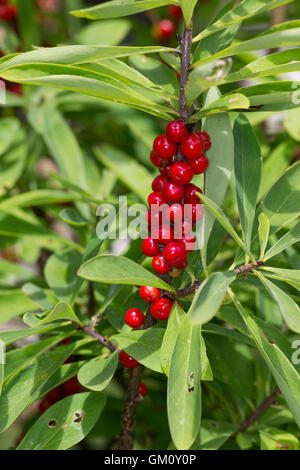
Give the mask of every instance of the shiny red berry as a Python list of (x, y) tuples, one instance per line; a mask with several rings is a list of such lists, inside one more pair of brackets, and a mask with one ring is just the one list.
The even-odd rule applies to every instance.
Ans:
[(185, 140), (182, 143), (180, 147), (181, 152), (186, 158), (190, 159), (194, 159), (199, 157), (203, 154), (204, 147), (203, 143), (200, 137), (196, 134), (189, 134)]
[[(185, 236), (181, 238), (181, 241), (184, 245), (186, 251), (189, 252), (193, 251), (195, 249), (196, 245), (196, 237), (191, 235), (189, 236)], [(183, 267), (182, 269), (184, 269)]]
[(152, 303), (160, 298), (160, 290), (157, 288), (150, 286), (142, 286), (140, 289), (140, 297), (146, 302)]
[(172, 18), (176, 20), (180, 20), (181, 19), (183, 15), (182, 16), (182, 11), (181, 7), (174, 5), (170, 5), (168, 8), (168, 15)]
[(17, 7), (14, 5), (0, 5), (0, 19), (4, 21), (9, 21), (14, 20), (17, 14)]
[(174, 202), (179, 202), (184, 196), (184, 187), (181, 185), (172, 181), (168, 181), (165, 185), (164, 188), (163, 193), (167, 200), (167, 201)]
[(191, 163), (191, 167), (194, 174), (201, 174), (205, 172), (208, 168), (209, 166), (209, 161), (205, 155), (204, 154), (199, 157), (190, 161)]
[(163, 159), (159, 156), (153, 151), (152, 151), (150, 155), (150, 160), (154, 166), (158, 167), (159, 169), (163, 163)]
[(139, 363), (134, 358), (129, 355), (124, 351), (120, 351), (119, 355), (119, 359), (121, 363), (125, 368), (130, 368), (128, 369), (135, 368)]
[(136, 308), (132, 308), (128, 310), (125, 316), (125, 320), (126, 324), (133, 328), (137, 328), (140, 326), (144, 323), (145, 317), (143, 313), (140, 309)]
[(172, 301), (166, 298), (162, 297), (151, 305), (151, 312), (152, 316), (159, 320), (167, 320), (170, 314), (173, 305)]
[(192, 180), (193, 176), (193, 172), (192, 168), (190, 164), (186, 162), (177, 162), (173, 164), (172, 165), (169, 172), (170, 179), (174, 182), (179, 184), (186, 185)]
[(150, 206), (152, 205), (159, 204), (157, 205), (165, 204), (168, 202), (162, 192), (152, 192), (148, 197), (148, 203)]
[(153, 149), (156, 154), (163, 159), (168, 160), (172, 159), (172, 158), (175, 154), (177, 150), (177, 148), (176, 144), (168, 139), (166, 135), (161, 135), (156, 138), (153, 145)]
[(150, 237), (148, 237), (144, 239), (142, 243), (142, 251), (144, 255), (149, 257), (153, 257), (160, 253), (159, 244)]
[(193, 224), (203, 218), (203, 206), (193, 199), (189, 200), (185, 200), (185, 215), (188, 221), (192, 221)]
[(65, 397), (68, 396), (78, 393), (79, 393), (80, 389), (80, 384), (77, 378), (78, 377), (73, 377), (65, 382), (62, 386), (63, 394)]
[(185, 190), (185, 200), (190, 200), (194, 199), (196, 201), (200, 201), (200, 199), (197, 193), (202, 193), (202, 190), (197, 186), (193, 184), (189, 184), (184, 188)]
[(176, 143), (180, 143), (184, 141), (188, 134), (188, 131), (186, 125), (181, 121), (173, 121), (167, 125), (166, 134), (169, 140)]
[(140, 396), (145, 397), (147, 395), (148, 391), (148, 390), (147, 386), (143, 383), (141, 383), (139, 389), (139, 395), (142, 395)]
[(166, 274), (169, 272), (170, 268), (170, 267), (165, 261), (163, 255), (158, 255), (154, 257), (152, 261), (152, 266), (155, 272), (159, 273), (160, 274)]
[(178, 241), (174, 241), (165, 246), (163, 253), (164, 258), (168, 265), (173, 266), (177, 266), (184, 262), (187, 257), (187, 253), (185, 249), (183, 244)]
[(168, 176), (169, 175), (169, 171), (171, 167), (171, 164), (164, 165), (164, 163), (159, 169), (160, 173), (165, 176)]
[(172, 38), (175, 33), (175, 26), (172, 21), (168, 20), (169, 19), (164, 19), (155, 24), (153, 28), (153, 36), (158, 40), (168, 40)]
[(197, 134), (201, 139), (203, 143), (204, 147), (204, 151), (208, 151), (211, 147), (211, 141), (210, 137), (207, 133), (202, 131), (203, 132), (197, 132)]
[(179, 203), (173, 203), (173, 204), (169, 206), (170, 222), (173, 223), (177, 223), (181, 224), (184, 218), (184, 208), (183, 204)]
[(154, 192), (162, 192), (165, 184), (168, 180), (167, 176), (163, 175), (159, 175), (153, 180), (152, 184), (152, 188)]
[(153, 237), (153, 239), (159, 243), (159, 244), (166, 245), (172, 241), (173, 241), (174, 237), (174, 228), (169, 225), (162, 225), (159, 227), (152, 227), (152, 229), (151, 233)]

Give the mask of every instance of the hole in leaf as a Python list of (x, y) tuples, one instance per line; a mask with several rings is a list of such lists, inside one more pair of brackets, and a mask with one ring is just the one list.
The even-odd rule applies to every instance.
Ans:
[(50, 419), (48, 422), (48, 427), (52, 429), (56, 427), (57, 425), (57, 420), (55, 419)]
[(75, 412), (73, 416), (73, 422), (76, 423), (81, 423), (83, 421), (84, 417), (84, 412), (85, 414), (84, 410), (79, 410)]
[(189, 393), (193, 392), (194, 390), (194, 372), (191, 372), (189, 376), (188, 375), (187, 389)]

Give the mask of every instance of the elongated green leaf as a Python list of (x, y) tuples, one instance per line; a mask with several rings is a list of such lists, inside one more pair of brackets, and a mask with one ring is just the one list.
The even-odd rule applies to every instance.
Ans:
[(80, 44), (90, 45), (109, 46), (114, 46), (120, 44), (127, 35), (131, 29), (131, 25), (129, 21), (124, 19), (118, 19), (110, 21), (103, 21), (90, 24), (81, 29), (74, 39)]
[(152, 328), (145, 330), (136, 330), (112, 336), (109, 340), (113, 343), (117, 344), (121, 349), (125, 351), (146, 367), (157, 372), (162, 372), (160, 357), (160, 349), (164, 333), (164, 329), (158, 328)]
[[(60, 328), (60, 331), (62, 331), (62, 325), (55, 323), (57, 324), (48, 324), (44, 326), (8, 331), (0, 331), (0, 340), (4, 342), (7, 346), (23, 339), (31, 336), (40, 334), (47, 333), (52, 330)], [(64, 326), (63, 329), (67, 331), (70, 336), (76, 329), (72, 326)]]
[(261, 210), (268, 216), (270, 223), (270, 233), (273, 233), (277, 229), (294, 220), (299, 214), (299, 202), (295, 194), (299, 193), (300, 189), (300, 161), (289, 168), (270, 190), (263, 200)]
[(168, 400), (167, 398), (169, 426), (172, 438), (175, 445), (178, 450), (186, 450), (190, 448), (196, 439), (200, 428), (201, 412), (201, 389), (200, 385), (201, 371), (200, 356), (201, 358), (200, 327), (192, 324), (188, 315), (181, 325), (172, 356), (169, 374), (168, 387)]
[(243, 21), (253, 16), (267, 11), (277, 7), (285, 4), (290, 3), (294, 0), (244, 0), (227, 13), (221, 18), (213, 24), (203, 31), (193, 39), (194, 43), (216, 32), (236, 23)]
[(169, 375), (169, 372), (171, 359), (178, 334), (179, 333), (181, 324), (185, 317), (185, 313), (179, 305), (175, 303), (171, 311), (170, 315), (168, 319), (167, 327), (164, 335), (163, 340), (161, 347), (161, 362), (162, 368), (166, 375)]
[(295, 420), (300, 428), (300, 406), (299, 375), (291, 363), (281, 351), (276, 344), (272, 344), (266, 339), (266, 335), (261, 333), (261, 331), (254, 319), (250, 316), (237, 299), (230, 293), (231, 296), (237, 309), (241, 315), (255, 342), (257, 347), (271, 371), (289, 407), (293, 414)]
[[(9, 146), (9, 147), (4, 154), (0, 156), (1, 167), (0, 180), (0, 196), (1, 196), (8, 192), (14, 185), (20, 177), (23, 171), (26, 162), (27, 152), (27, 144), (25, 134), (22, 128), (14, 135), (14, 140), (13, 145)], [(9, 139), (7, 139), (8, 143), (9, 145)]]
[(263, 260), (268, 241), (270, 227), (270, 223), (268, 217), (262, 212), (259, 216), (259, 226), (258, 230), (260, 245), (260, 260)]
[(82, 440), (91, 430), (96, 423), (106, 403), (106, 399), (105, 395), (93, 392), (87, 392), (73, 395), (65, 398), (54, 405), (43, 414), (34, 424), (18, 447), (18, 450), (66, 450)]
[(194, 9), (196, 5), (198, 0), (179, 0), (179, 2), (181, 6), (184, 18), (186, 22), (187, 27), (189, 28), (191, 19), (193, 15)]
[(268, 30), (252, 39), (245, 41), (236, 43), (213, 54), (193, 63), (193, 69), (208, 62), (227, 57), (263, 49), (268, 49), (293, 46), (299, 45), (300, 22), (297, 20), (284, 23), (271, 28)]
[(16, 135), (16, 134), (19, 130), (20, 126), (19, 120), (14, 117), (5, 117), (0, 119), (0, 155), (2, 155), (13, 143), (15, 139)]
[(91, 259), (85, 263), (79, 268), (78, 275), (86, 279), (109, 284), (121, 284), (142, 286), (145, 285), (156, 287), (167, 290), (173, 291), (172, 287), (154, 275), (138, 264), (127, 258), (121, 256), (107, 255), (102, 255)]
[(262, 266), (262, 269), (268, 272), (274, 273), (279, 275), (278, 276), (283, 280), (288, 280), (293, 281), (296, 283), (300, 283), (300, 270), (294, 269), (285, 269), (268, 266)]
[(87, 388), (96, 391), (101, 391), (105, 389), (110, 382), (114, 374), (118, 364), (118, 352), (116, 351), (110, 355), (106, 358), (100, 357), (95, 358), (83, 365), (78, 374), (78, 379), (81, 384)]
[(60, 320), (61, 321), (66, 320), (74, 322), (80, 325), (82, 325), (81, 321), (79, 319), (72, 309), (71, 306), (66, 303), (62, 302), (59, 302), (55, 307), (46, 317), (39, 321), (34, 324), (35, 327), (37, 327), (51, 322)]
[(31, 283), (26, 283), (22, 286), (22, 290), (24, 294), (39, 305), (41, 309), (46, 310), (51, 310), (54, 304), (57, 300), (55, 294), (54, 296), (52, 292), (49, 292), (49, 294), (45, 291), (37, 286)]
[(196, 441), (191, 448), (191, 450), (216, 450), (220, 448), (230, 437), (233, 433), (237, 431), (237, 428), (234, 424), (223, 422), (208, 420), (202, 420), (199, 434)]
[(12, 319), (23, 314), (28, 311), (38, 311), (39, 307), (37, 303), (26, 297), (23, 292), (19, 289), (13, 289), (6, 291), (0, 291), (0, 324), (6, 323)]
[(300, 241), (300, 220), (294, 227), (275, 243), (267, 252), (264, 257), (264, 261), (268, 260), (269, 259), (281, 252), (285, 250), (289, 247), (294, 244), (298, 241)]
[(254, 130), (246, 117), (240, 114), (236, 120), (234, 126), (235, 152), (235, 177), (237, 201), (245, 245), (250, 251), (253, 226), (256, 208), (256, 203), (260, 184), (262, 165), (260, 146)]
[(58, 204), (66, 202), (71, 202), (80, 200), (80, 195), (73, 195), (63, 191), (51, 190), (47, 190), (41, 189), (39, 190), (32, 191), (25, 193), (19, 194), (15, 196), (0, 201), (0, 209), (3, 210), (12, 208), (17, 207), (25, 207), (47, 205), (54, 204)]
[(233, 270), (228, 272), (221, 273), (215, 273), (202, 283), (195, 296), (189, 312), (192, 324), (202, 325), (210, 321), (217, 312), (222, 302), (228, 287), (236, 279), (236, 274)]
[(155, 8), (171, 4), (179, 4), (179, 0), (112, 0), (89, 8), (78, 10), (73, 11), (70, 13), (76, 16), (94, 20), (123, 17), (131, 15)]
[[(211, 163), (205, 177), (205, 191), (206, 197), (210, 198), (216, 206), (221, 206), (227, 189), (233, 168), (234, 156), (234, 141), (229, 118), (227, 114), (222, 114), (215, 116), (209, 116), (205, 121), (203, 130), (208, 133), (211, 137), (213, 144), (211, 148), (207, 153), (208, 158)], [(204, 216), (204, 230), (202, 243), (201, 243), (205, 259), (208, 242), (216, 216), (205, 207)], [(221, 96), (217, 89), (211, 89), (208, 93), (205, 104), (207, 106)]]
[(203, 108), (192, 116), (190, 120), (192, 122), (196, 122), (204, 117), (216, 114), (223, 113), (227, 111), (236, 110), (248, 109), (250, 107), (250, 103), (247, 97), (246, 97), (240, 93), (234, 93), (221, 97), (207, 106)]
[(119, 150), (107, 145), (103, 145), (100, 149), (96, 149), (97, 156), (104, 165), (115, 173), (123, 183), (131, 190), (139, 196), (141, 200), (146, 202), (147, 196), (151, 191), (151, 185), (152, 177), (146, 169), (129, 156)]
[(264, 428), (259, 430), (260, 439), (261, 445), (261, 450), (276, 450), (280, 449), (291, 450), (300, 450), (300, 443), (296, 436), (288, 432), (278, 429), (271, 427), (267, 427), (269, 428)]
[(291, 297), (282, 290), (268, 279), (260, 272), (256, 272), (257, 275), (263, 284), (269, 292), (276, 302), (286, 323), (291, 330), (300, 333), (300, 310), (298, 306)]
[(204, 202), (208, 209), (235, 241), (251, 258), (252, 256), (251, 254), (244, 244), (232, 226), (230, 222), (221, 209), (210, 199), (202, 194), (199, 193), (199, 196), (203, 202)]
[(62, 346), (47, 354), (42, 355), (32, 361), (32, 364), (27, 367), (16, 376), (4, 387), (0, 403), (0, 430), (3, 431), (8, 428), (21, 412), (26, 409), (30, 402), (33, 394), (37, 393), (43, 384), (72, 353), (78, 347), (78, 343)]

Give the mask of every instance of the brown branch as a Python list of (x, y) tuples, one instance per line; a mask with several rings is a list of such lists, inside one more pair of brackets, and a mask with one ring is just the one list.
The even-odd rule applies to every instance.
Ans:
[(264, 262), (262, 261), (256, 261), (258, 262), (248, 264), (243, 266), (238, 267), (235, 271), (238, 275), (244, 275), (253, 271), (253, 269), (258, 268), (264, 264)]
[(179, 298), (183, 298), (187, 297), (195, 292), (200, 286), (201, 285), (197, 278), (194, 282), (192, 285), (191, 285), (183, 289), (177, 290), (176, 295)]
[[(244, 432), (253, 424), (258, 421), (259, 417), (274, 403), (277, 397), (280, 393), (280, 389), (276, 389), (273, 393), (266, 398), (256, 409), (255, 411), (240, 424), (239, 429), (240, 432)], [(231, 437), (232, 438), (236, 437), (236, 433), (233, 433)]]
[(117, 347), (113, 344), (108, 342), (106, 337), (103, 336), (91, 328), (85, 325), (84, 325), (81, 327), (83, 331), (94, 338), (104, 346), (112, 352), (116, 351), (117, 349)]
[[(144, 369), (143, 365), (139, 364), (138, 366), (131, 370), (130, 375), (130, 379), (128, 384), (126, 400), (122, 414), (121, 421), (121, 433), (120, 431), (118, 450), (132, 450), (134, 443), (135, 426), (136, 418), (136, 412), (137, 406), (139, 402), (139, 389), (141, 382), (142, 374)], [(149, 308), (148, 310), (143, 329), (147, 329), (154, 325), (156, 321), (151, 315)]]
[(190, 110), (187, 106), (187, 103), (185, 89), (188, 82), (191, 56), (192, 38), (193, 22), (193, 18), (190, 23), (189, 29), (185, 26), (183, 36), (180, 41), (181, 53), (181, 61), (180, 84), (180, 96), (179, 100), (180, 106), (180, 116), (183, 121), (187, 124), (190, 116)]

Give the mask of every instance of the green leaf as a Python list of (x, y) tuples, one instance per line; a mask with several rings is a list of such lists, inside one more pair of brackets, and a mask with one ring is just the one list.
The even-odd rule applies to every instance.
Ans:
[[(45, 333), (47, 333), (52, 330), (60, 328), (60, 331), (62, 331), (62, 325), (57, 324), (48, 324), (45, 326), (36, 327), (17, 330), (7, 331), (0, 331), (0, 340), (4, 342), (7, 345), (9, 345), (28, 337)], [(75, 330), (74, 326), (63, 327), (68, 333), (70, 336)]]
[(46, 317), (41, 320), (34, 322), (34, 327), (36, 327), (49, 323), (60, 320), (66, 320), (71, 321), (80, 325), (82, 325), (82, 323), (74, 312), (69, 304), (63, 302), (59, 302), (55, 307)]
[(77, 228), (79, 227), (83, 227), (87, 226), (89, 222), (84, 218), (81, 215), (75, 208), (65, 208), (60, 212), (59, 216), (63, 221), (69, 225)]
[[(299, 108), (295, 109), (293, 109), (288, 111), (285, 116), (284, 119), (284, 126), (286, 130), (291, 137), (298, 142), (300, 141), (300, 136), (299, 115)], [(300, 106), (299, 101), (299, 92), (297, 92), (297, 95), (295, 100), (293, 100), (298, 107)]]
[(90, 45), (109, 46), (113, 46), (117, 45), (122, 42), (129, 32), (131, 28), (131, 24), (129, 21), (122, 19), (117, 19), (110, 21), (103, 21), (90, 24), (81, 29), (75, 37), (76, 42), (80, 44)]
[(167, 326), (163, 339), (161, 347), (161, 364), (164, 372), (168, 377), (169, 373), (171, 359), (178, 334), (179, 333), (181, 324), (184, 319), (186, 314), (182, 309), (177, 302), (173, 306), (168, 319)]
[(121, 349), (126, 351), (131, 356), (146, 367), (157, 372), (162, 372), (160, 357), (160, 350), (163, 337), (165, 330), (160, 328), (150, 328), (146, 330), (134, 330), (113, 336), (109, 338), (109, 341), (118, 345)]
[(31, 364), (10, 380), (3, 390), (0, 403), (0, 428), (1, 432), (8, 428), (14, 421), (27, 407), (31, 402), (32, 395), (37, 393), (45, 382), (65, 361), (78, 347), (78, 342), (73, 344), (61, 346), (50, 352), (42, 355), (33, 360)]
[(300, 240), (300, 220), (297, 224), (281, 238), (268, 250), (264, 257), (264, 261), (266, 261), (276, 255), (285, 250), (295, 243)]
[(59, 251), (50, 256), (46, 264), (44, 272), (47, 283), (55, 293), (59, 300), (67, 302), (71, 302), (73, 294), (77, 281), (77, 271), (81, 262), (81, 258), (80, 254), (71, 249), (67, 248)]
[(0, 291), (0, 324), (6, 323), (12, 319), (25, 313), (28, 311), (35, 311), (39, 310), (38, 304), (32, 301), (32, 300), (25, 296), (23, 292), (19, 289), (12, 289), (7, 291)]
[(107, 255), (100, 255), (88, 261), (81, 266), (78, 271), (78, 275), (86, 279), (107, 284), (121, 284), (141, 286), (146, 285), (151, 286), (170, 291), (175, 291), (172, 287), (148, 271), (140, 265), (127, 258), (121, 256)]
[(55, 298), (51, 298), (51, 292), (48, 293), (34, 284), (30, 283), (26, 283), (22, 286), (22, 290), (24, 294), (39, 305), (41, 309), (46, 310), (52, 309), (54, 304), (53, 300), (55, 303), (56, 297), (52, 295)]
[(209, 420), (202, 420), (200, 429), (199, 434), (196, 441), (193, 445), (190, 450), (217, 450), (229, 439), (231, 435), (237, 431), (237, 426), (233, 424), (224, 422)]
[[(214, 53), (194, 62), (192, 67), (195, 68), (206, 63), (227, 57), (258, 50), (295, 46), (300, 44), (299, 36), (300, 30), (300, 23), (297, 19), (296, 21), (289, 21), (271, 28), (268, 30), (252, 39), (240, 42), (236, 42), (229, 47), (220, 49)], [(200, 44), (201, 47), (202, 42)]]
[(244, 0), (228, 12), (221, 18), (207, 28), (199, 34), (193, 39), (193, 42), (196, 42), (206, 37), (231, 25), (238, 23), (254, 16), (254, 15), (263, 13), (284, 4), (290, 3), (294, 0)]
[(198, 0), (179, 0), (179, 2), (181, 6), (184, 18), (186, 22), (187, 27), (189, 28), (191, 19), (192, 19), (193, 13)]
[(201, 200), (202, 200), (209, 210), (218, 221), (231, 236), (237, 244), (238, 245), (252, 258), (251, 254), (242, 241), (232, 226), (230, 222), (221, 209), (210, 199), (202, 194), (199, 193), (199, 196)]
[(261, 450), (300, 450), (300, 443), (297, 437), (290, 433), (273, 427), (264, 428), (259, 430), (260, 440), (261, 446)]
[(236, 273), (232, 271), (221, 273), (215, 273), (205, 280), (195, 294), (193, 302), (188, 313), (191, 317), (191, 321), (193, 324), (202, 325), (209, 322), (217, 312), (225, 296), (227, 289), (236, 278)]
[[(211, 163), (205, 176), (205, 195), (213, 201), (217, 206), (221, 206), (230, 180), (233, 167), (234, 157), (234, 141), (230, 121), (227, 113), (215, 116), (210, 116), (205, 120), (203, 130), (208, 133), (211, 137), (213, 144), (207, 155)], [(204, 215), (204, 229), (202, 249), (206, 259), (206, 254), (207, 246), (215, 219), (215, 215), (205, 208)], [(218, 89), (213, 89), (208, 92), (205, 105), (208, 105), (220, 96)]]
[(101, 391), (105, 389), (108, 385), (112, 379), (118, 365), (118, 352), (116, 351), (110, 355), (106, 358), (101, 357), (97, 357), (91, 360), (82, 366), (78, 374), (78, 379), (81, 384), (85, 387), (92, 390), (97, 391)]
[(265, 252), (268, 242), (270, 227), (270, 223), (268, 217), (262, 212), (259, 216), (259, 223), (258, 232), (260, 244), (260, 258), (258, 259), (263, 260), (264, 258)]
[(89, 433), (96, 423), (106, 403), (106, 399), (105, 395), (93, 392), (87, 392), (73, 395), (65, 398), (56, 403), (39, 418), (28, 432), (17, 449), (20, 450), (66, 450), (82, 440)]
[(199, 326), (192, 325), (189, 316), (186, 316), (181, 325), (172, 356), (169, 374), (168, 385), (168, 400), (167, 398), (169, 426), (173, 442), (178, 450), (186, 450), (190, 448), (196, 439), (199, 431), (201, 418), (201, 389), (200, 385), (201, 371), (200, 359), (201, 355), (200, 330)]
[(291, 410), (298, 427), (300, 427), (300, 408), (299, 375), (289, 360), (281, 351), (276, 344), (271, 344), (267, 338), (265, 333), (263, 334), (257, 324), (231, 292), (230, 294), (237, 309), (241, 315), (256, 344), (257, 347), (272, 373), (286, 401), (288, 406)]
[(258, 276), (262, 283), (269, 292), (276, 302), (286, 323), (291, 330), (300, 333), (300, 310), (298, 306), (290, 296), (283, 291), (276, 285), (268, 279), (260, 272), (256, 272), (257, 277)]
[(246, 97), (240, 93), (234, 93), (222, 96), (218, 99), (207, 106), (206, 106), (196, 113), (191, 116), (190, 122), (197, 122), (204, 117), (212, 115), (226, 112), (234, 110), (248, 109), (250, 107), (250, 103), (247, 97)]
[(103, 4), (97, 5), (89, 8), (78, 10), (70, 12), (75, 16), (81, 17), (89, 19), (96, 20), (112, 18), (117, 18), (131, 15), (152, 9), (171, 4), (179, 4), (179, 0), (115, 0), (111, 1), (108, 1)]
[(300, 270), (294, 269), (285, 269), (267, 266), (262, 266), (261, 269), (265, 270), (265, 271), (277, 274), (280, 279), (280, 280), (287, 281), (287, 280), (292, 282), (299, 283), (300, 283)]
[(234, 125), (235, 153), (235, 175), (236, 191), (239, 214), (241, 222), (245, 245), (250, 251), (251, 247), (252, 231), (256, 208), (256, 204), (260, 183), (262, 167), (261, 152), (259, 143), (255, 133), (251, 125), (248, 120), (244, 115), (240, 114), (237, 118)]
[(79, 195), (73, 195), (63, 191), (40, 189), (16, 195), (0, 201), (0, 210), (5, 210), (13, 208), (20, 207), (26, 208), (26, 207), (47, 205), (65, 203), (70, 202), (77, 201), (81, 199)]
[(3, 153), (7, 151), (10, 146), (14, 143), (16, 135), (18, 132), (20, 128), (20, 123), (18, 119), (14, 117), (4, 117), (0, 119), (0, 156), (4, 154)]
[[(1, 165), (0, 182), (0, 196), (6, 194), (15, 184), (22, 174), (26, 161), (27, 153), (28, 149), (24, 131), (21, 129), (15, 133), (13, 145), (9, 146), (5, 153), (0, 156)], [(10, 139), (7, 139), (8, 144)]]
[(286, 171), (282, 176), (274, 185), (267, 194), (263, 200), (261, 210), (268, 216), (270, 223), (270, 233), (273, 233), (277, 229), (293, 221), (299, 214), (299, 204), (298, 200), (295, 196), (300, 190), (300, 162), (297, 162)]
[(96, 149), (96, 155), (103, 164), (117, 175), (124, 185), (137, 194), (142, 201), (146, 202), (147, 196), (151, 191), (151, 187), (152, 175), (147, 171), (145, 167), (136, 162), (133, 158), (121, 151), (108, 145), (103, 145), (100, 149)]

